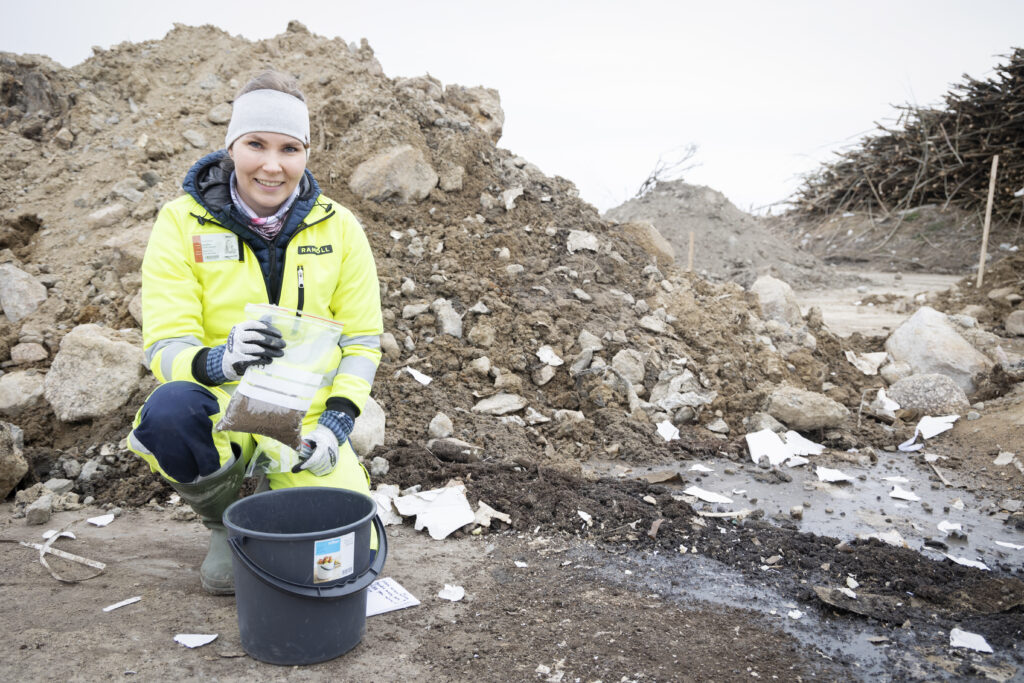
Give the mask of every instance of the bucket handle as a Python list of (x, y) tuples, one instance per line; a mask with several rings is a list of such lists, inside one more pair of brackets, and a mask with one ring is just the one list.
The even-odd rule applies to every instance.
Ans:
[(388, 550), (388, 544), (384, 525), (376, 514), (372, 521), (377, 532), (378, 547), (374, 561), (362, 574), (352, 577), (343, 583), (325, 587), (312, 586), (293, 582), (276, 576), (257, 566), (242, 550), (242, 543), (238, 537), (229, 537), (228, 541), (234, 550), (236, 556), (247, 569), (264, 583), (280, 591), (303, 597), (331, 599), (345, 597), (359, 592), (367, 588), (377, 577), (383, 568)]

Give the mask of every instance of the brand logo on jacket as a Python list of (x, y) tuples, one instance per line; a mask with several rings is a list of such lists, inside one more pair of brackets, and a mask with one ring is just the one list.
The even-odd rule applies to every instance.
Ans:
[(329, 254), (333, 252), (332, 245), (329, 244), (321, 246), (298, 246), (298, 254), (307, 254), (318, 255)]

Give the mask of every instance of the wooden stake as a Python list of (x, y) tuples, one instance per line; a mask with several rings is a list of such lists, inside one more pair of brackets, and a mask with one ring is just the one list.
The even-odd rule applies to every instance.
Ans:
[(976, 288), (982, 287), (986, 259), (987, 245), (989, 235), (992, 209), (996, 180), (999, 155), (997, 154), (993, 156), (990, 175), (990, 179), (983, 233)]
[(694, 254), (694, 246), (695, 236), (694, 231), (691, 230), (689, 234), (689, 240), (688, 259), (687, 272), (693, 272)]

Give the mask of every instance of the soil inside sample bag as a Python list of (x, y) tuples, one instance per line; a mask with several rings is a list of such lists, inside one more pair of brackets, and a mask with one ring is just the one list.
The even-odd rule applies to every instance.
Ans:
[(255, 434), (269, 437), (296, 450), (301, 447), (303, 420), (327, 373), (337, 367), (337, 359), (332, 359), (341, 331), (341, 324), (312, 316), (297, 316), (295, 311), (264, 304), (246, 305), (246, 313), (270, 324), (280, 331), (285, 342), (284, 354), (266, 365), (248, 367), (238, 385), (222, 418), (214, 429)]
[(301, 427), (306, 411), (288, 408), (242, 394), (236, 393), (232, 398), (223, 418), (217, 424), (216, 429), (264, 435), (274, 439), (296, 450), (301, 447)]

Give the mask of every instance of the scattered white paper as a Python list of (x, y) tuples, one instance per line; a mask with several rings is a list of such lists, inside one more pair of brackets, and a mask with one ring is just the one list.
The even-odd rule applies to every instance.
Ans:
[(679, 439), (680, 433), (678, 429), (669, 421), (665, 420), (657, 424), (657, 433), (666, 441), (670, 441)]
[(805, 614), (799, 610), (793, 609), (788, 612), (789, 618), (796, 620), (800, 619)]
[(395, 498), (394, 505), (401, 515), (406, 516), (416, 515), (415, 529), (420, 530), (426, 527), (431, 537), (438, 541), (445, 538), (456, 530), (475, 521), (475, 515), (465, 495), (465, 485), (459, 485), (419, 492)]
[(402, 517), (395, 508), (394, 501), (400, 495), (399, 486), (391, 484), (379, 484), (374, 491), (370, 494), (377, 506), (377, 513), (384, 526), (402, 524)]
[(405, 369), (415, 380), (424, 385), (430, 385), (432, 378), (413, 368), (406, 365)]
[(721, 503), (725, 504), (732, 503), (733, 500), (721, 494), (705, 490), (695, 486), (690, 486), (682, 492), (686, 495), (693, 496), (703, 501), (713, 503)]
[(884, 477), (883, 479), (890, 482), (894, 483), (907, 483), (910, 481), (906, 477), (898, 476), (892, 476), (890, 477)]
[(900, 404), (889, 397), (884, 388), (880, 388), (877, 393), (875, 398), (871, 403), (869, 407), (877, 413), (883, 416), (887, 416), (891, 418), (895, 418), (895, 412), (901, 408)]
[(857, 599), (856, 593), (850, 587), (844, 586), (839, 586), (836, 590), (841, 593), (852, 599)]
[(789, 467), (795, 467), (805, 465), (811, 462), (806, 457), (795, 455), (786, 460), (785, 464)]
[(944, 556), (958, 564), (979, 569), (985, 571), (990, 571), (990, 569), (982, 562), (960, 557), (956, 557), (950, 554), (943, 553)]
[(926, 463), (933, 463), (938, 461), (941, 456), (937, 455), (938, 454), (924, 453), (923, 456)]
[(831, 483), (842, 482), (854, 482), (853, 478), (839, 470), (835, 469), (818, 466), (816, 469), (816, 474), (820, 481)]
[(961, 523), (953, 523), (946, 520), (942, 520), (944, 521), (939, 522), (937, 526), (938, 529), (945, 534), (948, 534), (952, 531), (962, 532), (962, 527)]
[[(43, 532), (42, 537), (47, 540), (57, 533), (57, 530), (50, 529)], [(73, 532), (69, 531), (62, 531), (59, 537), (65, 537), (69, 538), (73, 540), (77, 540), (77, 538)]]
[(993, 653), (992, 649), (986, 641), (984, 637), (978, 634), (969, 632), (955, 628), (950, 631), (950, 646), (970, 649), (981, 652), (989, 653)]
[(847, 587), (851, 589), (855, 589), (859, 587), (859, 582), (851, 576), (847, 576), (846, 581)]
[(688, 471), (693, 471), (705, 473), (709, 473), (714, 472), (714, 470), (701, 464), (697, 463), (692, 465), (691, 466)]
[(848, 361), (864, 374), (870, 376), (877, 375), (880, 367), (886, 360), (888, 355), (887, 352), (878, 352), (858, 354), (851, 351), (847, 350), (844, 355)]
[(142, 596), (137, 596), (135, 597), (129, 598), (113, 604), (104, 607), (102, 611), (109, 612), (114, 610), (140, 601)]
[(993, 462), (994, 465), (1001, 466), (1009, 465), (1013, 462), (1015, 455), (1013, 452), (1000, 452)]
[(490, 523), (492, 519), (496, 519), (505, 523), (511, 525), (511, 517), (507, 514), (498, 511), (494, 509), (481, 500), (478, 504), (478, 508), (475, 514), (475, 523), (481, 526), (490, 527)]
[(895, 547), (908, 547), (905, 541), (898, 531), (894, 529), (886, 532), (879, 532), (868, 534), (858, 534), (856, 538), (863, 540), (876, 539)]
[(513, 562), (516, 567), (521, 569), (526, 568), (529, 566), (527, 562), (517, 560)]
[(87, 519), (87, 522), (94, 525), (99, 527), (103, 527), (109, 525), (113, 521), (115, 516), (111, 513)]
[(959, 415), (949, 415), (937, 417), (929, 416), (923, 416), (916, 426), (914, 436), (898, 446), (899, 450), (906, 452), (910, 452), (920, 450), (925, 445), (915, 443), (919, 435), (926, 440), (951, 429), (954, 423), (959, 417)]
[(536, 353), (536, 355), (540, 361), (550, 366), (556, 367), (564, 364), (564, 360), (557, 355), (551, 346), (545, 345), (540, 348)]
[(1009, 548), (1011, 549), (1020, 550), (1024, 549), (1024, 545), (1016, 544), (1008, 542), (999, 541), (995, 541), (996, 545), (1003, 547)]
[(911, 491), (905, 490), (898, 486), (894, 486), (888, 495), (892, 498), (916, 502), (921, 500), (920, 497)]
[(192, 648), (200, 647), (210, 643), (218, 637), (218, 634), (178, 634), (174, 636), (174, 640), (180, 644), (187, 647)]
[(577, 513), (580, 518), (589, 526), (593, 524), (592, 517), (589, 513), (578, 509)]
[(763, 457), (767, 457), (771, 466), (775, 467), (787, 460), (792, 454), (778, 435), (769, 429), (764, 429), (757, 432), (749, 433), (744, 436), (752, 459), (755, 464)]
[(462, 600), (465, 595), (465, 591), (462, 586), (445, 584), (443, 589), (438, 593), (438, 597), (442, 599), (454, 602)]
[(796, 431), (791, 430), (786, 432), (784, 436), (785, 446), (793, 456), (818, 455), (825, 451), (825, 446), (814, 442), (804, 437)]
[(371, 584), (367, 590), (366, 617), (372, 616), (419, 605), (421, 602), (391, 577), (378, 579)]

